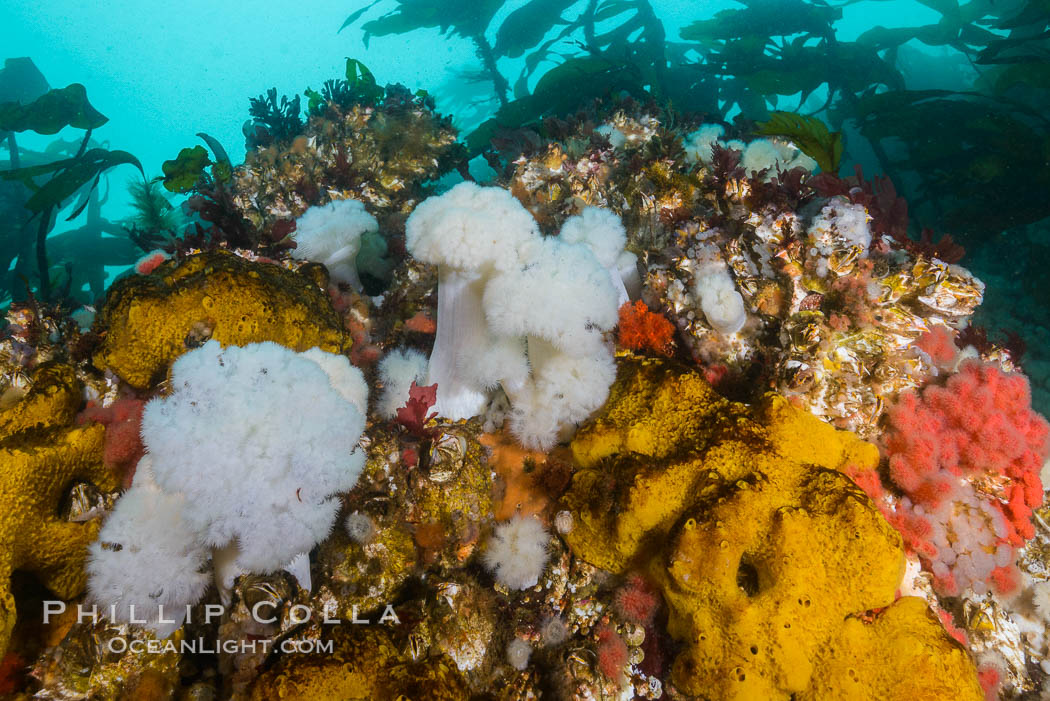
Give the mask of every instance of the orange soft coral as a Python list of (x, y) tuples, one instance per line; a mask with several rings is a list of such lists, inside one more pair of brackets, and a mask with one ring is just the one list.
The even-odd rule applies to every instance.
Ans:
[(618, 339), (621, 346), (636, 351), (649, 351), (668, 356), (672, 355), (674, 343), (673, 337), (674, 327), (664, 316), (649, 310), (645, 303), (640, 300), (632, 304), (628, 302), (619, 308), (619, 328)]
[(406, 321), (404, 327), (406, 330), (425, 334), (432, 334), (436, 333), (436, 323), (426, 312), (420, 311)]
[(529, 516), (539, 514), (545, 510), (553, 495), (558, 495), (566, 487), (571, 474), (568, 460), (564, 460), (557, 450), (551, 454), (525, 449), (511, 436), (503, 431), (481, 434), (479, 442), (489, 450), (489, 463), (498, 477), (496, 501), (494, 505), (494, 516), (497, 521), (504, 521), (515, 515)]

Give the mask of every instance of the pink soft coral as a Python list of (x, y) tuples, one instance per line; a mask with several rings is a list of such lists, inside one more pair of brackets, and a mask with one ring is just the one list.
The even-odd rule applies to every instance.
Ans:
[(1030, 520), (1032, 509), (1041, 503), (1043, 493), (1039, 472), (1050, 449), (1050, 425), (1031, 408), (1028, 380), (1021, 374), (1004, 372), (994, 364), (970, 359), (942, 386), (929, 386), (919, 395), (907, 392), (887, 411), (888, 427), (882, 443), (889, 460), (889, 476), (905, 496), (889, 518), (901, 531), (907, 545), (929, 565), (935, 576), (935, 585), (944, 594), (954, 594), (970, 586), (980, 594), (990, 585), (1001, 593), (1016, 590), (1018, 579), (1014, 564), (1014, 550), (1035, 534)]
[(144, 403), (141, 399), (125, 398), (116, 401), (107, 407), (99, 407), (90, 402), (78, 417), (78, 422), (94, 421), (106, 426), (103, 461), (106, 466), (120, 475), (125, 487), (129, 487), (138, 462), (145, 452), (140, 433)]
[(916, 340), (916, 345), (927, 354), (935, 365), (941, 368), (949, 367), (956, 355), (957, 351), (953, 333), (943, 326), (934, 325)]

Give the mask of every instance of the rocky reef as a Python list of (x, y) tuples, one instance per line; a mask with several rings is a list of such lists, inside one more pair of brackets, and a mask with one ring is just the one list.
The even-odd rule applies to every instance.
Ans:
[(817, 159), (786, 138), (732, 132), (628, 99), (611, 99), (534, 129), (504, 130), (482, 150), (492, 174), (487, 183), (457, 184), (468, 152), (427, 98), (394, 85), (355, 99), (317, 98), (306, 122), (251, 122), (245, 164), (199, 176), (192, 188), (193, 227), (109, 288), (89, 324), (58, 304), (31, 300), (11, 305), (0, 347), (0, 488), (2, 693), (42, 699), (654, 699), (1035, 698), (1050, 672), (1050, 540), (1041, 475), (1050, 447), (1046, 421), (1032, 410), (1028, 385), (1009, 349), (976, 340), (970, 322), (985, 286), (941, 247), (889, 234), (899, 211), (868, 182), (815, 172)]

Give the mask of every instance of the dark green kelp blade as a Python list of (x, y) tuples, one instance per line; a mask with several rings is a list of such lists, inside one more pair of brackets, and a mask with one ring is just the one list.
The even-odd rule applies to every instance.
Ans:
[(65, 127), (70, 126), (81, 129), (95, 129), (109, 121), (89, 103), (84, 86), (77, 82), (64, 88), (51, 90), (25, 106), (14, 101), (0, 104), (0, 131), (24, 132), (29, 130), (46, 135), (55, 134)]
[(163, 183), (164, 187), (171, 192), (182, 193), (191, 189), (197, 182), (206, 167), (212, 164), (207, 151), (203, 146), (198, 145), (181, 149), (176, 159), (163, 161), (162, 170), (164, 174)]
[[(98, 177), (106, 170), (122, 164), (131, 164), (143, 172), (141, 164), (135, 156), (125, 151), (111, 151), (99, 148), (89, 150), (77, 157), (57, 162), (58, 168), (51, 168), (56, 174), (46, 183), (37, 189), (24, 206), (35, 214), (53, 207), (59, 207), (82, 187), (93, 181), (97, 184)], [(0, 173), (5, 179), (21, 179), (32, 178), (16, 170)], [(37, 171), (56, 164), (49, 164), (21, 170), (27, 171)]]
[(13, 102), (27, 104), (38, 98), (50, 89), (48, 82), (29, 57), (14, 57), (5, 60), (3, 69), (0, 69), (0, 103)]
[(779, 111), (773, 113), (768, 121), (757, 125), (756, 135), (781, 137), (791, 140), (801, 151), (815, 160), (824, 173), (837, 173), (844, 149), (844, 142), (841, 132), (831, 132), (823, 122), (817, 118), (788, 112)]

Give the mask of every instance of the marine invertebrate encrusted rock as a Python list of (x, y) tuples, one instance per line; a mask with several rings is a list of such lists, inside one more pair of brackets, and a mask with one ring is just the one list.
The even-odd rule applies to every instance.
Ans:
[(555, 228), (569, 216), (579, 214), (589, 206), (610, 209), (622, 218), (630, 243), (666, 241), (669, 226), (690, 212), (700, 195), (698, 179), (692, 174), (679, 139), (663, 127), (660, 117), (635, 104), (628, 104), (607, 118), (606, 123), (595, 128), (592, 114), (563, 125), (569, 133), (562, 139), (533, 146), (524, 158), (514, 158), (508, 185), (546, 230)]
[(180, 662), (184, 659), (177, 647), (186, 639), (181, 630), (167, 641), (174, 646), (169, 649), (161, 648), (149, 654), (136, 654), (129, 649), (158, 643), (156, 637), (147, 629), (126, 624), (116, 624), (101, 620), (93, 624), (88, 617), (83, 622), (75, 622), (75, 607), (69, 607), (68, 614), (72, 625), (64, 635), (38, 659), (32, 671), (38, 687), (34, 696), (51, 701), (75, 701), (89, 695), (99, 699), (135, 699), (145, 701), (158, 701), (174, 696), (180, 686)]
[(327, 281), (325, 275), (315, 267), (294, 272), (270, 263), (253, 262), (222, 251), (194, 255), (180, 261), (168, 261), (151, 275), (127, 277), (112, 286), (96, 322), (105, 335), (92, 360), (97, 368), (110, 370), (134, 387), (144, 389), (160, 379), (178, 356), (211, 338), (227, 346), (271, 341), (301, 352), (313, 347), (334, 353), (343, 351), (348, 343), (340, 321), (322, 287)]
[[(644, 301), (667, 315), (680, 329), (679, 339), (694, 359), (726, 377), (720, 385), (742, 396), (753, 388), (772, 386), (836, 426), (874, 437), (887, 398), (922, 385), (935, 369), (915, 348), (915, 340), (932, 326), (962, 327), (982, 299), (983, 284), (951, 260), (936, 258), (889, 235), (874, 202), (824, 192), (805, 168), (813, 163), (792, 146), (762, 140), (721, 142), (722, 128), (710, 124), (688, 134), (665, 116), (626, 106), (596, 130), (589, 114), (568, 122), (514, 159), (508, 185), (547, 231), (590, 206), (601, 206), (619, 215), (626, 226), (628, 245), (645, 262)], [(784, 172), (756, 175), (755, 168), (778, 167)]]
[(292, 140), (249, 151), (243, 164), (233, 171), (233, 200), (243, 216), (258, 229), (268, 231), (280, 220), (291, 220), (303, 214), (309, 206), (323, 205), (334, 199), (352, 198), (365, 202), (377, 211), (406, 214), (422, 197), (424, 183), (435, 181), (455, 166), (462, 153), (450, 120), (435, 114), (423, 98), (415, 98), (403, 90), (389, 90), (381, 105), (354, 105), (344, 109), (330, 103), (326, 115), (312, 116), (303, 133)]
[[(660, 301), (679, 328), (685, 344), (697, 362), (727, 365), (733, 377), (748, 377), (752, 387), (772, 380), (780, 392), (801, 402), (811, 413), (868, 438), (877, 434), (886, 398), (922, 385), (936, 369), (929, 359), (915, 351), (915, 342), (932, 326), (963, 324), (983, 298), (983, 284), (964, 269), (938, 260), (912, 256), (892, 242), (873, 243), (862, 209), (843, 200), (830, 204), (808, 226), (804, 217), (791, 211), (753, 211), (729, 227), (710, 227), (702, 220), (680, 228), (668, 261), (650, 266), (647, 282), (648, 293)], [(747, 326), (733, 336), (721, 332), (718, 319), (708, 318), (699, 282), (712, 255), (725, 262), (750, 318)]]
[(0, 413), (0, 535), (0, 653), (6, 649), (15, 620), (15, 602), (9, 590), (10, 576), (16, 570), (33, 571), (58, 598), (68, 599), (80, 594), (86, 582), (83, 566), (87, 547), (98, 531), (98, 522), (78, 523), (64, 521), (58, 516), (60, 500), (73, 480), (89, 481), (100, 489), (111, 490), (118, 486), (118, 477), (102, 465), (104, 430), (100, 425), (74, 429), (71, 424), (81, 401), (81, 386), (70, 366), (45, 363), (34, 372), (32, 386), (20, 402)]
[[(328, 610), (331, 617), (345, 620), (352, 619), (355, 611), (363, 615), (375, 610), (379, 610), (397, 595), (398, 590), (415, 571), (417, 552), (410, 528), (396, 514), (375, 520), (369, 539), (362, 542), (346, 529), (337, 529), (335, 533), (323, 541), (317, 554), (318, 598), (320, 605), (315, 607)], [(358, 517), (368, 518), (363, 514), (355, 512)]]
[(458, 569), (474, 551), (481, 533), (481, 529), (492, 510), (492, 478), (490, 468), (485, 464), (478, 438), (478, 423), (461, 421), (450, 424), (440, 422), (432, 427), (432, 439), (420, 444), (418, 468), (411, 472), (410, 492), (405, 501), (408, 508), (405, 518), (414, 528), (416, 543), (422, 547), (424, 560), (429, 564), (445, 569)]

